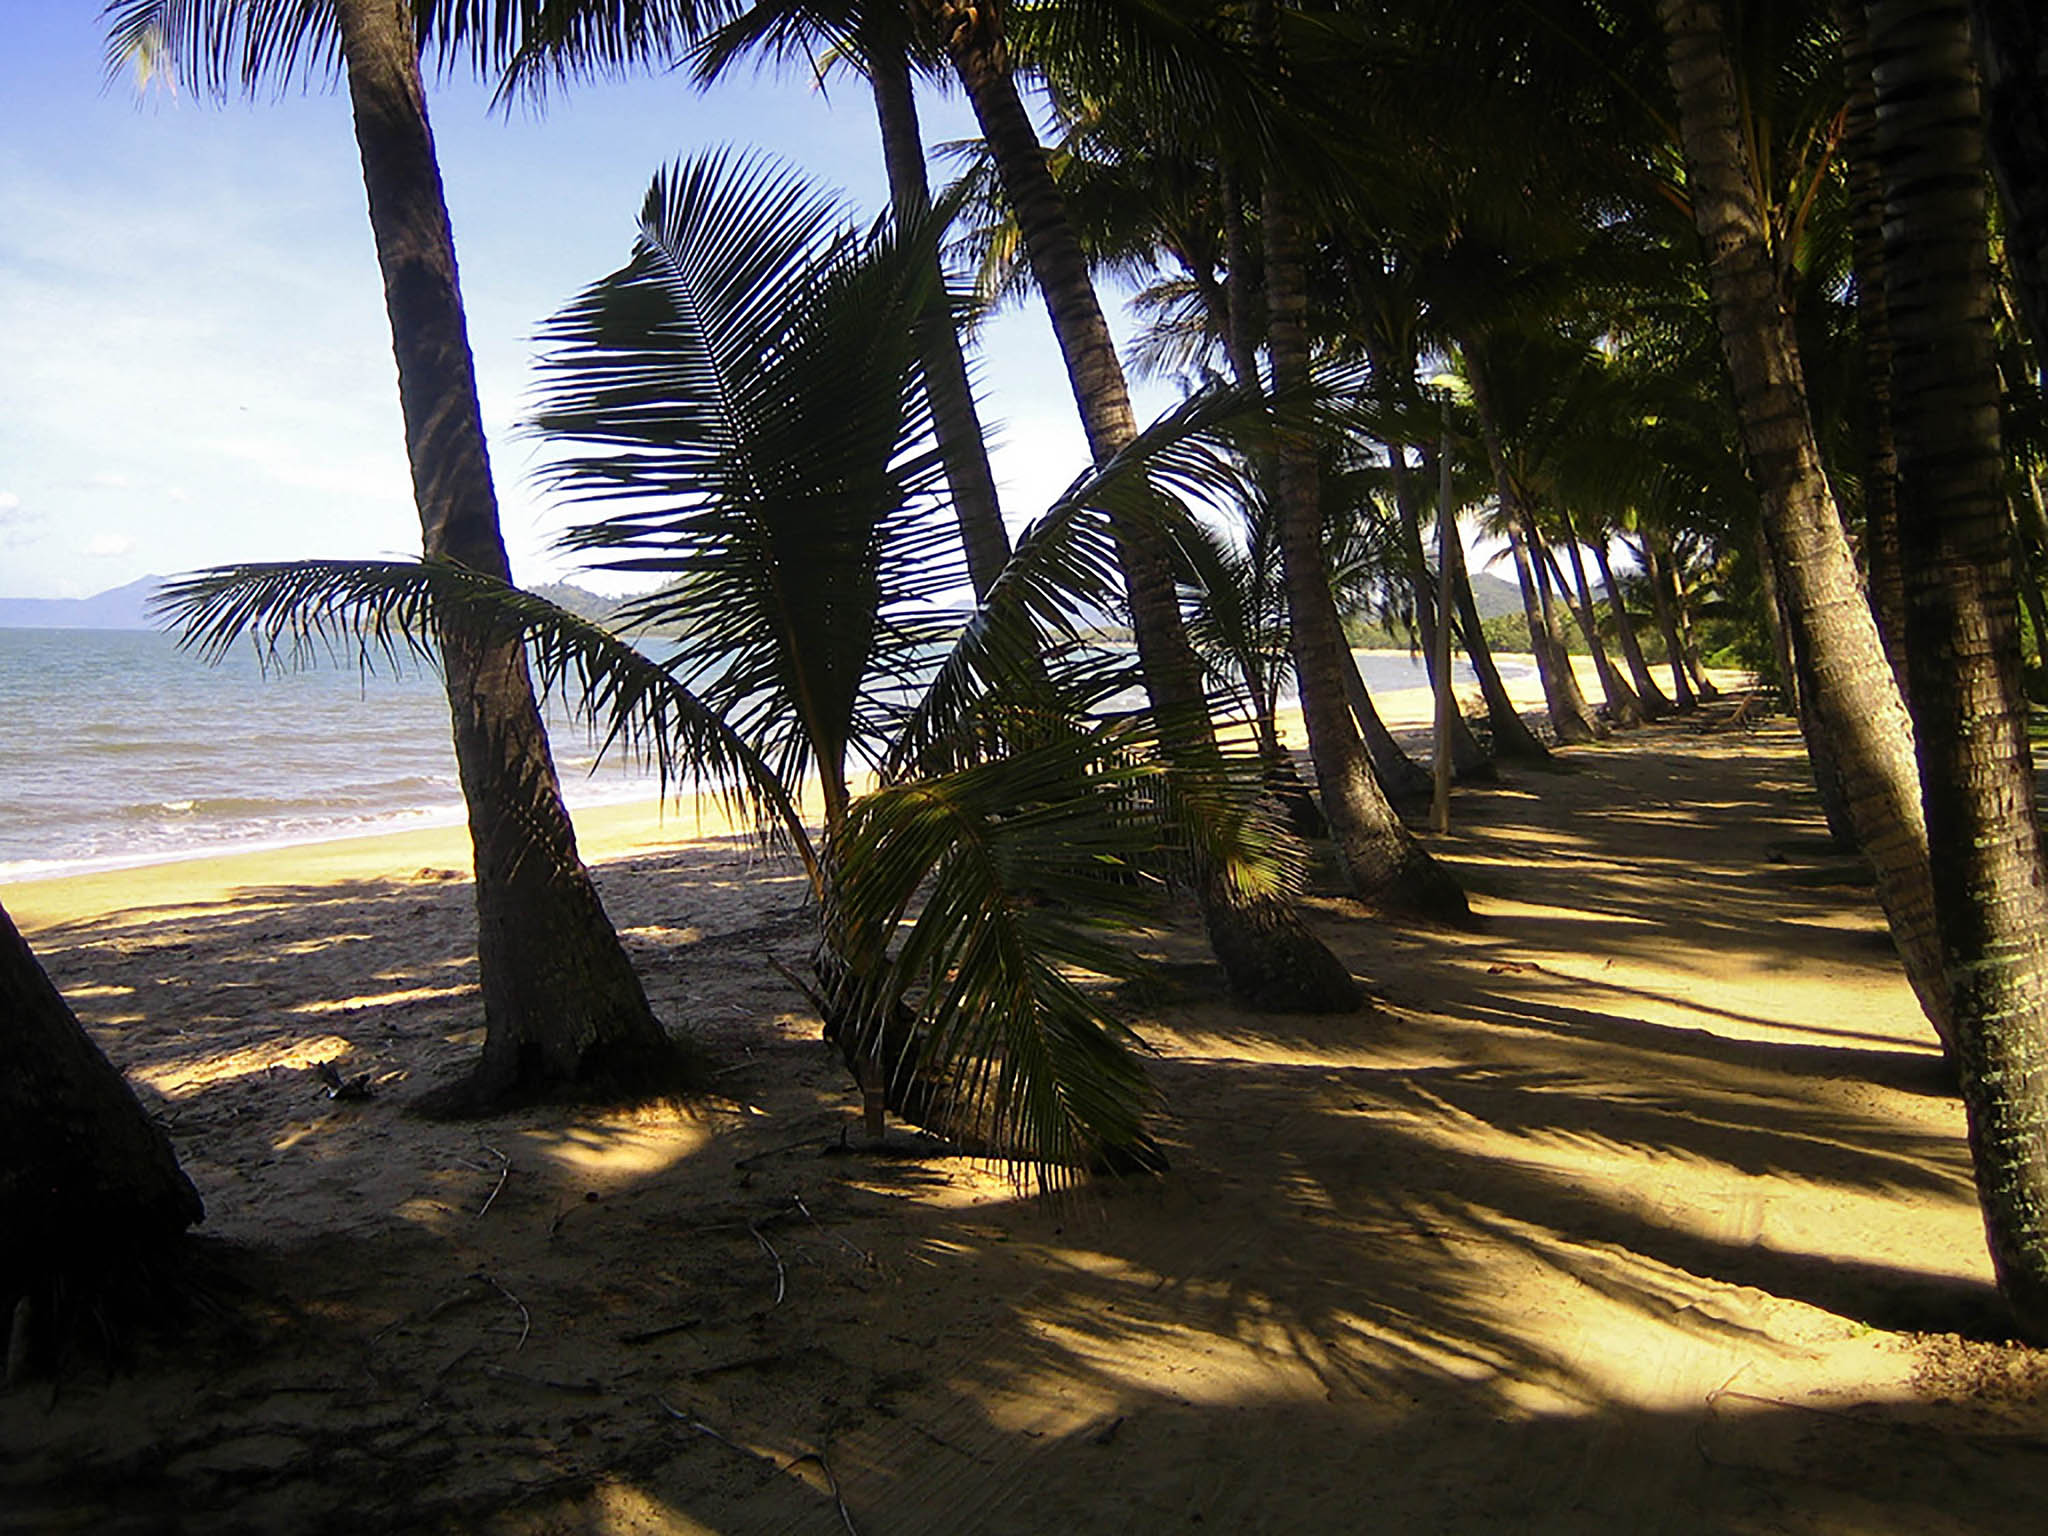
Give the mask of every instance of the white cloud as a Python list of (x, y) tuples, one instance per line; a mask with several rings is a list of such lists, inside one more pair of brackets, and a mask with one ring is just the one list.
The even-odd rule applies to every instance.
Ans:
[(131, 477), (118, 472), (105, 471), (93, 474), (89, 482), (93, 487), (113, 489), (126, 489), (132, 486)]
[(117, 558), (131, 553), (136, 547), (136, 540), (130, 536), (115, 534), (100, 534), (93, 537), (85, 547), (84, 554), (94, 558)]
[(0, 490), (0, 521), (15, 521), (14, 515), (20, 511), (22, 505), (20, 497), (11, 491)]

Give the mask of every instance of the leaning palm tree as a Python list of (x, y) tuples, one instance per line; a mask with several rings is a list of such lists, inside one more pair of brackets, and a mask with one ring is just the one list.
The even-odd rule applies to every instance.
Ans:
[[(346, 76), (397, 363), (408, 453), (426, 556), (509, 582), (442, 184), (427, 115), (412, 8), (396, 0), (115, 0), (107, 9), (110, 61), (169, 76), (212, 96), (343, 70)], [(515, 1095), (583, 1083), (630, 1088), (670, 1069), (672, 1051), (579, 857), (522, 650), (499, 635), (455, 627), (438, 638), (474, 852), (479, 971), (487, 1030), (483, 1058), (474, 1076), (449, 1096), (448, 1108), (477, 1107)]]
[(1868, 8), (1876, 84), (1876, 148), (1886, 174), (1885, 269), (1894, 358), (1899, 520), (1907, 591), (1907, 650), (1929, 835), (1938, 849), (1933, 890), (1976, 1179), (1995, 1271), (2023, 1333), (2036, 1344), (2048, 1343), (2048, 896), (2021, 674), (2013, 547), (2006, 511), (1990, 306), (1983, 133), (1965, 0), (1878, 0)]
[[(402, 652), (457, 618), (532, 647), (544, 682), (580, 702), (607, 741), (643, 747), (671, 780), (686, 774), (716, 785), (803, 862), (821, 918), (814, 995), (830, 1039), (880, 1109), (1047, 1171), (1151, 1158), (1139, 1121), (1148, 1096), (1126, 1032), (1073, 977), (1125, 965), (1100, 931), (1155, 891), (1163, 776), (1145, 717), (1098, 708), (1131, 683), (1127, 664), (1079, 644), (1081, 615), (1111, 599), (1116, 573), (1099, 506), (1141, 516), (1160, 507), (1174, 444), (1230, 403), (1198, 402), (1133, 454), (1089, 475), (1025, 537), (964, 634), (937, 603), (960, 577), (914, 328), (929, 306), (928, 230), (857, 232), (833, 202), (766, 164), (709, 157), (663, 172), (648, 195), (634, 259), (548, 322), (538, 428), (564, 451), (552, 474), (564, 495), (607, 514), (572, 529), (568, 543), (609, 567), (667, 578), (623, 617), (664, 637), (662, 661), (505, 583), (442, 564), (258, 567), (204, 575), (175, 591), (191, 639), (215, 649), (250, 631), (274, 647), (341, 629)], [(1256, 756), (1197, 785), (1172, 780), (1167, 799), (1201, 858), (1257, 894), (1285, 896), (1288, 872), (1264, 856)], [(1212, 481), (1224, 466), (1188, 448), (1181, 478)], [(807, 779), (820, 785), (823, 814), (814, 828), (798, 790)]]
[(1657, 0), (1686, 166), (1686, 190), (1697, 226), (1746, 451), (1787, 610), (1803, 643), (1814, 687), (1802, 691), (1828, 739), (1860, 845), (1876, 873), (1878, 894), (1916, 995), (1938, 1034), (1947, 1042), (1949, 1010), (1936, 931), (1928, 840), (1910, 719), (1893, 677), (1823, 468), (1807, 401), (1801, 360), (1774, 250), (1777, 236), (1741, 112), (1745, 94), (1733, 66), (1721, 0)]

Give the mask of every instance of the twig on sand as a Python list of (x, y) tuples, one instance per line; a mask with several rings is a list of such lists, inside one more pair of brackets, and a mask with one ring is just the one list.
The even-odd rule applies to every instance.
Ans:
[(509, 1159), (505, 1153), (487, 1144), (482, 1144), (484, 1150), (489, 1152), (499, 1160), (500, 1170), (496, 1185), (476, 1213), (476, 1220), (481, 1221), (504, 1187), (509, 1177), (510, 1167)]
[(748, 1229), (776, 1266), (776, 1288), (771, 1310), (783, 1302), (786, 1290), (786, 1267), (781, 1257), (756, 1224), (749, 1222)]
[(741, 1454), (757, 1460), (766, 1460), (757, 1453), (730, 1439), (711, 1426), (692, 1415), (676, 1408), (663, 1397), (657, 1396), (656, 1401), (670, 1416), (686, 1424), (689, 1428), (732, 1449)]
[(859, 1259), (868, 1267), (873, 1268), (876, 1263), (873, 1253), (860, 1248), (841, 1234), (828, 1232), (809, 1209), (801, 1194), (792, 1194), (790, 1198), (794, 1207), (823, 1235), (830, 1237)]
[(815, 1461), (824, 1472), (832, 1498), (845, 1528), (850, 1536), (860, 1536), (842, 1495), (836, 1476), (826, 1456), (821, 1452), (809, 1452), (792, 1460), (783, 1470), (787, 1472), (806, 1461)]
[(480, 1270), (475, 1273), (474, 1278), (482, 1279), (494, 1288), (517, 1308), (522, 1318), (522, 1330), (514, 1351), (515, 1355), (522, 1350), (531, 1330), (531, 1319), (529, 1311), (522, 1301), (505, 1287), (494, 1277), (486, 1272)]

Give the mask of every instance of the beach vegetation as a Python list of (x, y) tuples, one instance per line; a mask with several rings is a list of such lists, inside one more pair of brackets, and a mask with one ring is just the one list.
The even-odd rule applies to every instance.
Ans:
[[(1198, 862), (1264, 901), (1284, 900), (1299, 871), (1260, 807), (1258, 757), (1216, 749), (1201, 781), (1162, 770), (1159, 725), (1149, 710), (1111, 703), (1134, 684), (1126, 655), (1088, 643), (1082, 629), (1118, 600), (1111, 518), (1143, 518), (1166, 543), (1188, 531), (1178, 502), (1237, 484), (1225, 432), (1249, 405), (1227, 390), (1193, 400), (1090, 473), (1026, 532), (964, 632), (939, 599), (959, 586), (960, 551), (923, 390), (917, 327), (930, 312), (928, 235), (854, 226), (835, 202), (768, 163), (712, 155), (665, 170), (649, 190), (634, 258), (547, 324), (536, 427), (562, 452), (550, 475), (571, 504), (612, 509), (571, 529), (564, 542), (606, 569), (661, 577), (664, 584), (617, 615), (626, 629), (663, 638), (662, 660), (544, 600), (453, 564), (320, 563), (207, 572), (167, 588), (166, 609), (207, 654), (250, 634), (282, 660), (314, 660), (338, 636), (347, 656), (391, 663), (429, 654), (441, 627), (459, 618), (525, 644), (544, 682), (583, 709), (609, 744), (650, 755), (667, 781), (704, 780), (803, 862), (820, 917), (814, 996), (830, 1039), (878, 1108), (1053, 1176), (1097, 1163), (1139, 1167), (1153, 1159), (1140, 1124), (1149, 1097), (1130, 1034), (1080, 976), (1124, 974), (1132, 962), (1103, 932), (1144, 914), (1169, 869)], [(816, 826), (803, 800), (807, 783), (819, 792)]]
[[(116, 0), (105, 9), (110, 67), (171, 80), (214, 98), (342, 74), (348, 91), (386, 299), (424, 556), (510, 580), (456, 269), (455, 248), (420, 74), (420, 41), (410, 7), (385, 0), (279, 5), (259, 0)], [(623, 1084), (676, 1079), (686, 1066), (652, 1010), (580, 857), (521, 648), (500, 635), (449, 628), (439, 639), (457, 762), (472, 837), (486, 1043), (474, 1076), (449, 1090), (442, 1107), (457, 1113), (536, 1094), (605, 1091)]]

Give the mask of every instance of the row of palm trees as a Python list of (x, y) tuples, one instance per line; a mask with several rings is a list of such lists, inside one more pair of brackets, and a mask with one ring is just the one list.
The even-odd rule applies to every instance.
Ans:
[[(1547, 757), (1498, 684), (1462, 570), (1429, 571), (1424, 507), (1487, 503), (1512, 552), (1555, 737), (1590, 742), (1606, 728), (1577, 689), (1563, 631), (1580, 628), (1616, 727), (1687, 705), (1709, 686), (1686, 635), (1685, 581), (1748, 570), (1835, 825), (1864, 851), (1914, 989), (1959, 1069), (1995, 1261), (2024, 1330), (2048, 1338), (2048, 1015), (2043, 1015), (2041, 877), (2019, 669), (2013, 475), (1999, 414), (2022, 425), (2045, 315), (2038, 24), (2013, 0), (1668, 0), (1443, 7), (1400, 0), (1032, 0), (115, 0), (109, 53), (219, 94), (334, 65), (345, 70), (389, 307), (426, 563), (239, 569), (187, 583), (179, 608), (200, 644), (303, 638), (337, 623), (442, 657), (475, 847), (486, 1051), (457, 1098), (478, 1107), (566, 1084), (659, 1082), (673, 1058), (580, 864), (540, 729), (529, 666), (673, 772), (710, 776), (798, 850), (818, 895), (817, 1001), (870, 1102), (1045, 1169), (1154, 1162), (1129, 1036), (1070, 975), (1120, 964), (1097, 928), (1172, 877), (1193, 892), (1232, 992), (1262, 1008), (1353, 1008), (1358, 984), (1293, 910), (1301, 856), (1265, 792), (1294, 788), (1270, 724), (1276, 635), (1299, 690), (1321, 811), (1351, 891), (1386, 913), (1460, 921), (1465, 898), (1393, 811), (1404, 777), (1351, 666), (1335, 590), (1363, 530), (1378, 584), (1425, 635), (1458, 630), (1480, 675), (1494, 755)], [(781, 171), (714, 156), (657, 178), (632, 260), (551, 322), (539, 427), (562, 445), (557, 488), (604, 511), (570, 538), (599, 561), (672, 580), (633, 616), (683, 636), (663, 663), (512, 589), (497, 526), (419, 60), (482, 68), (514, 93), (683, 63), (708, 80), (753, 50), (845, 62), (874, 87), (893, 216), (868, 232)], [(962, 363), (963, 299), (937, 278), (944, 230), (963, 203), (986, 302), (1035, 293), (1064, 356), (1094, 466), (1010, 547)], [(1184, 407), (1142, 432), (1095, 284), (1106, 269), (1151, 279), (1140, 360), (1206, 381)], [(932, 198), (913, 95), (921, 77), (964, 91), (982, 138), (960, 189)], [(1104, 713), (1124, 679), (1082, 632), (1105, 602), (1129, 617), (1147, 708)], [(1979, 79), (1988, 83), (2015, 326), (1999, 342)], [(1667, 699), (1619, 593), (1609, 544), (1626, 529), (1670, 668)], [(1253, 748), (1217, 730), (1218, 676), (1241, 681)], [(957, 633), (930, 600), (963, 572), (982, 606)], [(1187, 508), (1223, 500), (1248, 529), (1220, 546)], [(822, 835), (800, 816), (792, 787), (810, 773), (824, 786)], [(1045, 87), (1056, 140), (1042, 144), (1021, 81)], [(1470, 731), (1449, 743), (1463, 772), (1486, 771)]]

